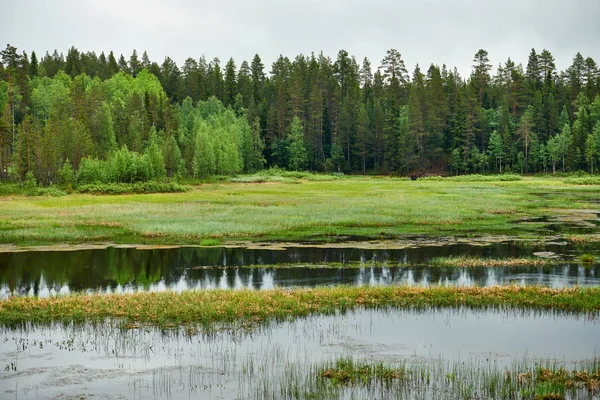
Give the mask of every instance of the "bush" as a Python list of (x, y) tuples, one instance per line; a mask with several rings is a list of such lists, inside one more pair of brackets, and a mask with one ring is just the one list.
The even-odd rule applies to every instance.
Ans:
[(133, 184), (117, 183), (98, 183), (79, 186), (77, 191), (81, 193), (100, 194), (129, 194), (152, 193), (167, 193), (184, 192), (189, 190), (189, 187), (174, 183), (163, 183), (152, 181), (147, 182), (138, 182)]
[(29, 196), (48, 196), (59, 197), (64, 196), (68, 193), (58, 188), (51, 186), (49, 187), (36, 187), (35, 189), (25, 192)]

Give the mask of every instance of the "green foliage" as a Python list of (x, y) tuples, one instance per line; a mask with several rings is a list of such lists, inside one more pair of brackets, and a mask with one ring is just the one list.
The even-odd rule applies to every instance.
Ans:
[(28, 192), (33, 192), (37, 187), (37, 182), (35, 177), (32, 171), (28, 171), (25, 176), (25, 179), (23, 183), (23, 188)]
[(68, 189), (72, 189), (74, 182), (74, 171), (71, 163), (68, 158), (63, 164), (59, 172), (59, 185)]
[(84, 185), (94, 183), (108, 183), (116, 180), (116, 172), (114, 169), (114, 164), (107, 160), (102, 160), (95, 158), (84, 158), (81, 162), (77, 171), (76, 177), (78, 185)]
[[(413, 175), (432, 171), (451, 174), (501, 172), (546, 173), (551, 165), (553, 172), (596, 171), (600, 160), (600, 94), (596, 61), (578, 54), (567, 71), (557, 71), (550, 51), (531, 52), (525, 72), (508, 58), (493, 76), (487, 50), (481, 49), (475, 54), (472, 75), (463, 78), (457, 71), (430, 64), (426, 72), (416, 65), (411, 80), (401, 55), (395, 48), (387, 51), (379, 70), (373, 73), (369, 59), (364, 60), (361, 68), (349, 53), (342, 49), (334, 60), (322, 55), (277, 58), (267, 78), (261, 58), (257, 54), (251, 64), (230, 59), (223, 69), (219, 60), (187, 59), (181, 69), (169, 56), (161, 64), (150, 61), (146, 53), (140, 61), (135, 50), (128, 64), (123, 56), (85, 53), (70, 47), (65, 58), (57, 51), (40, 59), (31, 52), (31, 64), (12, 46), (7, 46), (0, 76), (0, 172), (0, 180), (15, 172), (21, 179), (31, 170), (42, 186), (58, 181), (63, 161), (68, 158), (77, 171), (81, 160), (95, 157), (112, 165), (116, 182), (132, 182), (173, 177), (180, 179), (194, 177), (206, 180), (213, 176), (255, 172), (273, 165), (293, 170), (336, 171)], [(125, 145), (130, 154), (119, 154)]]
[(295, 171), (302, 170), (307, 162), (307, 156), (304, 141), (304, 134), (302, 125), (300, 119), (294, 116), (288, 135), (289, 146), (288, 153), (289, 151), (288, 165), (289, 169)]
[(156, 131), (153, 126), (150, 131), (150, 137), (149, 144), (144, 154), (147, 157), (151, 167), (150, 179), (159, 181), (166, 178), (166, 167), (163, 155), (160, 150), (157, 136)]
[(169, 193), (184, 192), (189, 189), (185, 186), (174, 183), (164, 183), (153, 181), (147, 181), (145, 182), (137, 182), (132, 184), (124, 183), (98, 183), (82, 185), (77, 188), (78, 193), (101, 194), (111, 195), (118, 194), (149, 193)]
[(504, 158), (504, 145), (500, 136), (496, 130), (491, 134), (488, 148), (489, 156), (494, 162), (496, 166), (495, 170), (502, 173), (502, 162)]

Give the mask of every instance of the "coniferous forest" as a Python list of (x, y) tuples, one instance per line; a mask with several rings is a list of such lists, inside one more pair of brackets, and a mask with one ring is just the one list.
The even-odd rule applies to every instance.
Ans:
[(532, 49), (526, 65), (516, 65), (510, 58), (494, 69), (485, 50), (475, 52), (470, 76), (461, 76), (457, 70), (444, 65), (417, 66), (409, 72), (399, 52), (392, 48), (379, 60), (358, 60), (341, 49), (334, 59), (322, 54), (280, 57), (268, 68), (257, 54), (251, 61), (238, 62), (188, 58), (181, 67), (168, 57), (161, 63), (151, 61), (146, 52), (129, 56), (79, 51), (73, 47), (64, 55), (55, 50), (40, 57), (8, 45), (1, 53), (0, 80), (0, 180), (21, 181), (32, 175), (39, 184), (135, 182), (173, 178), (200, 178), (256, 171), (268, 167), (327, 172), (399, 174), (403, 175), (485, 173), (552, 173), (562, 171), (596, 171), (600, 163), (600, 74), (596, 62), (577, 53), (566, 71), (558, 71), (551, 52)]

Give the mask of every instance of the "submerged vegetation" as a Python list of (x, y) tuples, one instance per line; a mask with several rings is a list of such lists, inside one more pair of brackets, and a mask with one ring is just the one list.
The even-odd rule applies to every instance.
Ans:
[(141, 293), (117, 295), (68, 295), (41, 299), (14, 297), (0, 301), (0, 324), (11, 325), (30, 323), (43, 324), (54, 322), (81, 323), (88, 321), (103, 321), (107, 318), (120, 320), (125, 324), (149, 323), (165, 327), (183, 325), (210, 328), (215, 324), (234, 326), (252, 325), (273, 320), (284, 320), (316, 313), (332, 314), (358, 308), (376, 308), (387, 307), (416, 309), (465, 307), (472, 308), (484, 308), (540, 309), (571, 313), (579, 313), (597, 316), (600, 311), (600, 288), (553, 289), (540, 287), (494, 287), (490, 288), (436, 287), (426, 288), (401, 286), (389, 287), (341, 287), (331, 288), (252, 291), (245, 290), (237, 291), (213, 290), (176, 293)]

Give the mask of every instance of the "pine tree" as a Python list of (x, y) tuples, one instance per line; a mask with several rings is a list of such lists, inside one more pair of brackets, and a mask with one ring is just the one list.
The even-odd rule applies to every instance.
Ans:
[(472, 79), (477, 83), (478, 93), (478, 98), (480, 106), (484, 106), (484, 91), (489, 83), (490, 79), (489, 71), (491, 70), (491, 65), (489, 59), (487, 50), (480, 49), (475, 55), (473, 61), (474, 61)]
[(129, 63), (129, 70), (132, 76), (136, 77), (138, 73), (142, 70), (143, 67), (141, 62), (139, 61), (137, 52), (134, 48), (132, 55), (130, 56)]
[(236, 67), (233, 58), (231, 58), (226, 65), (225, 72), (224, 89), (224, 93), (223, 102), (225, 106), (232, 106), (235, 102), (235, 98), (238, 93), (237, 89), (236, 76)]
[(108, 76), (106, 77), (110, 77), (119, 72), (119, 67), (112, 51), (109, 54), (107, 62), (107, 66)]
[(32, 51), (31, 55), (31, 59), (29, 71), (29, 77), (32, 79), (36, 76), (38, 75), (38, 60), (35, 51)]
[(258, 54), (256, 54), (253, 59), (251, 65), (252, 94), (254, 98), (257, 103), (262, 99), (262, 93), (264, 81), (265, 81), (264, 66)]

